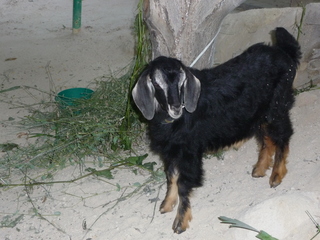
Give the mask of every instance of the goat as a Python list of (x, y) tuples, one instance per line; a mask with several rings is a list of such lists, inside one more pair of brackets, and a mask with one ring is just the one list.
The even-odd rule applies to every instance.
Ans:
[(203, 154), (207, 151), (215, 151), (251, 137), (255, 137), (260, 147), (258, 162), (253, 166), (252, 177), (265, 177), (266, 170), (273, 165), (273, 169), (269, 181), (271, 188), (279, 185), (287, 172), (286, 165), (286, 160), (289, 150), (289, 140), (293, 133), (293, 128), (290, 119), (289, 112), (294, 103), (294, 95), (292, 86), (301, 55), (299, 43), (283, 28), (276, 28), (274, 32), (276, 43), (272, 46), (259, 43), (250, 47), (240, 55), (216, 67), (209, 69), (199, 70), (187, 67), (177, 59), (161, 56), (150, 62), (139, 78), (132, 91), (132, 95), (135, 103), (143, 115), (149, 122), (150, 148), (162, 158), (167, 179), (167, 190), (165, 198), (160, 207), (160, 213), (166, 213), (172, 211), (179, 199), (177, 214), (172, 227), (175, 233), (181, 233), (187, 229), (192, 218), (189, 196), (193, 188), (202, 186), (203, 173), (202, 160)]

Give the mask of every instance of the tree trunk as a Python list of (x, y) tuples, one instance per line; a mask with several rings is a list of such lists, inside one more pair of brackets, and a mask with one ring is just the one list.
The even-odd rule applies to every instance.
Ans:
[[(155, 58), (161, 55), (173, 57), (177, 58), (183, 61), (186, 65), (190, 65), (202, 51), (212, 40), (218, 32), (223, 18), (235, 8), (246, 0), (144, 0), (144, 17), (151, 34), (152, 52), (152, 57)], [(194, 66), (200, 68), (211, 67), (213, 63), (214, 48), (212, 44)]]

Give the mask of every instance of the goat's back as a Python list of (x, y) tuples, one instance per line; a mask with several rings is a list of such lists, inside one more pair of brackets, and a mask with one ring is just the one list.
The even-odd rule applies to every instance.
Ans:
[[(274, 47), (268, 46), (260, 43), (252, 46), (242, 54), (217, 67), (200, 71), (194, 69), (190, 69), (193, 74), (201, 81), (201, 91), (197, 108), (192, 114), (184, 110), (183, 116), (171, 123), (166, 124), (166, 113), (162, 110), (158, 111), (155, 117), (151, 122), (150, 126), (151, 148), (157, 152), (162, 154), (168, 151), (172, 152), (176, 148), (195, 148), (203, 151), (208, 149), (215, 150), (232, 144), (245, 138), (250, 138), (263, 122), (276, 116), (281, 118), (281, 114), (287, 114), (294, 102), (292, 84), (296, 70), (293, 66), (293, 60), (284, 52)], [(280, 105), (278, 101), (283, 101)]]

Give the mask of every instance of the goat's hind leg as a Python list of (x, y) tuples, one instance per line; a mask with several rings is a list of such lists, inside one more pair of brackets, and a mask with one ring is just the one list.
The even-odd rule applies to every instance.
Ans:
[(286, 143), (285, 146), (276, 146), (276, 150), (273, 169), (272, 172), (269, 182), (271, 187), (277, 187), (282, 181), (287, 172), (286, 164), (286, 160), (289, 152), (289, 143)]
[(281, 117), (275, 118), (274, 122), (262, 126), (258, 135), (257, 138), (261, 145), (259, 159), (253, 170), (252, 175), (254, 177), (260, 177), (264, 176), (266, 171), (272, 164), (272, 157), (274, 154), (274, 162), (271, 176), (270, 177), (269, 183), (271, 187), (277, 187), (282, 181), (287, 172), (286, 164), (287, 158), (289, 151), (289, 144), (290, 138), (293, 133), (292, 125), (290, 120), (289, 113), (281, 115)]
[(274, 143), (271, 139), (271, 138), (265, 135), (261, 136), (259, 136), (257, 140), (259, 141), (260, 147), (259, 157), (257, 162), (254, 167), (252, 172), (252, 176), (257, 178), (260, 177), (264, 177), (267, 170), (268, 168), (272, 166), (273, 159), (272, 159), (275, 152), (276, 147)]
[[(286, 160), (288, 155), (289, 149), (289, 144), (288, 142), (283, 145), (278, 144), (273, 141), (270, 137), (265, 136), (260, 150), (258, 162), (256, 164), (253, 169), (252, 174), (253, 177), (261, 177), (265, 176), (265, 173), (268, 168), (272, 166), (273, 162), (273, 168), (272, 173), (270, 177), (269, 183), (271, 187), (277, 187), (282, 181), (287, 172), (286, 164)], [(274, 164), (272, 158), (274, 154)]]
[(289, 151), (289, 145), (290, 137), (292, 136), (293, 132), (292, 124), (290, 118), (288, 111), (287, 113), (276, 119), (268, 129), (269, 134), (275, 143), (276, 149), (274, 159), (274, 163), (272, 173), (270, 177), (270, 181), (269, 182), (271, 187), (277, 187), (282, 181), (287, 172), (286, 164)]

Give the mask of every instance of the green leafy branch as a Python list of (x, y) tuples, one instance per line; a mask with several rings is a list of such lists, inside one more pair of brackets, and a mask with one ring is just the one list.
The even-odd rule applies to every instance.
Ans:
[(256, 232), (259, 234), (255, 236), (257, 237), (256, 238), (263, 240), (278, 240), (278, 239), (273, 237), (267, 233), (263, 231), (259, 231), (256, 229), (247, 224), (244, 223), (236, 219), (232, 219), (224, 216), (221, 216), (217, 218), (221, 221), (221, 223), (227, 224), (231, 224), (230, 227), (231, 228), (240, 228), (245, 229)]
[[(249, 225), (242, 222), (236, 219), (232, 219), (224, 216), (221, 216), (217, 218), (222, 222), (220, 223), (228, 224), (232, 224), (228, 227), (233, 228), (240, 228), (256, 232), (259, 234), (255, 236), (257, 237), (256, 238), (263, 240), (278, 240), (278, 239), (273, 237), (267, 233), (261, 230), (261, 231), (258, 230), (254, 228)], [(305, 212), (314, 224), (316, 226), (317, 232), (310, 240), (316, 239), (315, 238), (316, 236), (320, 234), (320, 224), (316, 222), (316, 221), (308, 211)]]
[[(27, 183), (28, 182), (20, 183), (11, 183), (13, 184), (7, 183), (9, 184), (0, 183), (0, 187), (14, 187), (21, 186), (30, 187), (40, 185), (47, 185), (58, 184), (73, 183), (80, 180), (88, 177), (91, 176), (101, 177), (109, 179), (113, 179), (112, 170), (113, 170), (122, 166), (133, 167), (137, 167), (150, 172), (152, 177), (158, 177), (163, 174), (154, 171), (154, 167), (156, 164), (155, 162), (151, 162), (143, 163), (143, 161), (147, 158), (148, 154), (143, 154), (145, 155), (138, 156), (134, 156), (128, 157), (125, 159), (112, 164), (110, 167), (101, 170), (97, 170), (94, 168), (87, 168), (84, 170), (90, 173), (88, 173), (80, 176), (76, 178), (70, 180), (54, 181), (39, 181), (31, 180)], [(153, 178), (156, 180), (159, 178)]]

